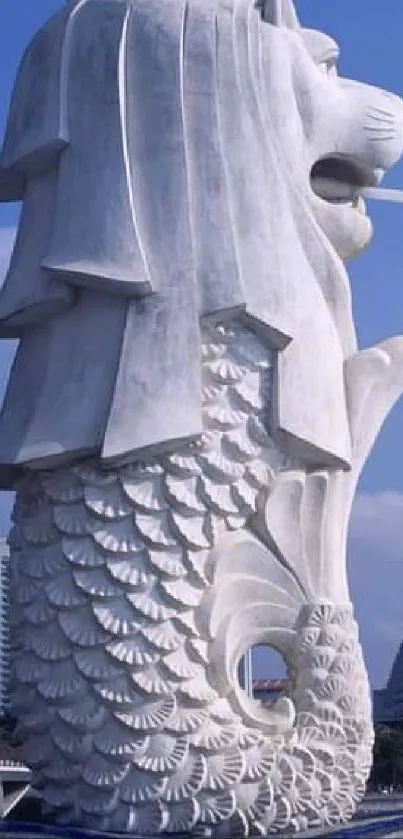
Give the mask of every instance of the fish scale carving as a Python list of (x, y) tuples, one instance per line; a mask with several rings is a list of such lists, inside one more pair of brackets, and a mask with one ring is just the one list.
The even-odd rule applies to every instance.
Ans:
[[(256, 709), (267, 714), (263, 725), (252, 721), (229, 679), (225, 694), (215, 652), (221, 630), (209, 627), (204, 606), (207, 598), (218, 599), (232, 583), (232, 571), (224, 572), (214, 552), (224, 539), (253, 531), (253, 521), (273, 484), (294, 466), (275, 446), (267, 430), (273, 375), (273, 354), (248, 329), (236, 324), (205, 329), (203, 339), (203, 412), (205, 433), (199, 442), (165, 457), (111, 471), (102, 470), (93, 462), (24, 479), (17, 496), (12, 535), (12, 620), (15, 649), (13, 703), (25, 741), (25, 755), (47, 810), (60, 820), (109, 830), (148, 833), (194, 829), (207, 835), (265, 835), (267, 831), (298, 830), (313, 824), (332, 824), (349, 817), (362, 793), (369, 768), (372, 739), (367, 680), (350, 608), (308, 603), (302, 587), (267, 547), (268, 567), (257, 558), (251, 575), (270, 616), (270, 592), (265, 587), (275, 566), (277, 594), (288, 615), (292, 639), (288, 652), (291, 689), (277, 709)], [(294, 715), (287, 726), (282, 725), (282, 702)], [(270, 729), (270, 713), (281, 725)], [(242, 575), (235, 579), (242, 588)]]
[[(373, 227), (358, 196), (402, 157), (403, 102), (393, 93), (337, 76), (338, 47), (327, 34), (300, 25), (293, 0), (68, 0), (28, 44), (14, 83), (0, 163), (0, 201), (23, 203), (13, 254), (0, 294), (0, 338), (19, 340), (0, 416), (0, 483), (16, 492), (10, 541), (11, 611), (13, 655), (12, 703), (35, 787), (52, 821), (130, 835), (268, 836), (337, 824), (352, 816), (369, 776), (373, 738), (370, 693), (351, 603), (346, 559), (348, 522), (359, 476), (383, 421), (403, 391), (403, 336), (359, 351), (345, 263), (369, 244)], [(247, 649), (264, 644), (281, 653), (289, 673), (283, 691), (269, 702), (248, 697), (239, 682), (239, 664)]]

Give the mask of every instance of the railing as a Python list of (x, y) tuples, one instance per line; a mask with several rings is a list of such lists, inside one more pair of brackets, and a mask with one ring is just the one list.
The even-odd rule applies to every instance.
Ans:
[(22, 758), (22, 749), (18, 746), (12, 746), (8, 744), (4, 743), (0, 745), (0, 767), (5, 766), (9, 767), (12, 766), (20, 767), (24, 767), (24, 762)]

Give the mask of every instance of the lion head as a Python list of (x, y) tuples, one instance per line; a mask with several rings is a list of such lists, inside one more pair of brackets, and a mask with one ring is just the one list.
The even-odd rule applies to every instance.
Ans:
[(402, 146), (402, 103), (399, 98), (383, 90), (337, 76), (339, 46), (324, 33), (299, 27), (291, 3), (266, 0), (262, 13), (269, 27), (262, 30), (268, 46), (262, 50), (263, 72), (269, 99), (270, 118), (273, 138), (284, 137), (278, 151), (286, 171), (299, 193), (306, 201), (313, 215), (334, 249), (342, 259), (351, 258), (370, 241), (372, 228), (359, 195), (359, 188), (377, 184), (382, 176), (400, 157)]
[(0, 422), (0, 461), (9, 466), (50, 466), (96, 451), (106, 464), (196, 438), (201, 432), (200, 322), (245, 320), (277, 353), (275, 409), (268, 421), (278, 444), (309, 465), (351, 465), (351, 446), (343, 363), (357, 351), (349, 287), (343, 261), (368, 243), (372, 229), (359, 198), (360, 186), (377, 183), (382, 172), (397, 160), (402, 148), (403, 106), (398, 98), (375, 88), (338, 78), (336, 67), (338, 48), (328, 36), (300, 27), (291, 0), (153, 0), (76, 0), (67, 4), (36, 36), (24, 56), (14, 90), (0, 171), (2, 199), (25, 201), (14, 254), (0, 298), (1, 336), (22, 338)]

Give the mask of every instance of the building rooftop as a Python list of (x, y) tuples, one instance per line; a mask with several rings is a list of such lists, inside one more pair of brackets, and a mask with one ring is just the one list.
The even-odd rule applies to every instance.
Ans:
[(277, 692), (286, 689), (289, 685), (289, 681), (286, 677), (281, 679), (253, 679), (253, 690), (254, 694), (264, 692)]

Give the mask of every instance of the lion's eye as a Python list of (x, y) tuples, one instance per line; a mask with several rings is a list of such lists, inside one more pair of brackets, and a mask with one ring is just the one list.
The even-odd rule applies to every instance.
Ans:
[(320, 72), (327, 76), (333, 77), (337, 76), (337, 66), (336, 59), (330, 59), (332, 60), (323, 61), (317, 65)]
[(301, 36), (307, 51), (321, 73), (327, 76), (337, 76), (337, 63), (339, 56), (339, 48), (337, 44), (333, 39), (321, 32), (315, 30), (305, 29), (301, 29)]

